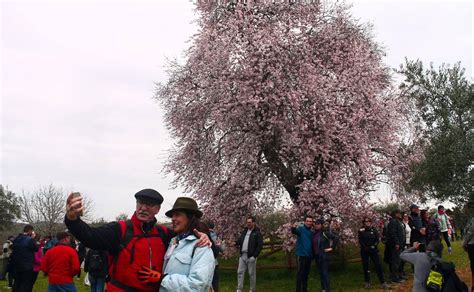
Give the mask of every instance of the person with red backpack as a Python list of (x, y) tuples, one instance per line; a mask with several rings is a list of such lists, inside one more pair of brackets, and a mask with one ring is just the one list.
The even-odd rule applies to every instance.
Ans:
[[(175, 234), (165, 226), (158, 225), (155, 216), (159, 211), (164, 197), (154, 189), (143, 189), (135, 194), (136, 202), (136, 209), (130, 220), (114, 222), (95, 228), (91, 227), (80, 219), (83, 210), (82, 197), (71, 194), (67, 200), (65, 224), (71, 233), (87, 247), (97, 250), (105, 250), (111, 255), (109, 261), (109, 271), (110, 281), (107, 285), (107, 292), (125, 291), (129, 292), (138, 291), (150, 292), (159, 289), (159, 283), (139, 277), (137, 272), (146, 268), (161, 272), (163, 268), (164, 256), (170, 240)], [(210, 240), (206, 235), (195, 231), (196, 235), (200, 238), (198, 245), (203, 246), (210, 245)]]

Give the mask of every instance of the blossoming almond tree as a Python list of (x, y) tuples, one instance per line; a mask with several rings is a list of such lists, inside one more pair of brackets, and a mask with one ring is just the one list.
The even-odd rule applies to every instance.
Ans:
[(339, 6), (326, 7), (318, 3), (273, 3), (248, 1), (244, 4), (222, 1), (197, 1), (200, 30), (194, 37), (183, 64), (171, 62), (168, 83), (159, 85), (156, 96), (165, 110), (165, 120), (176, 142), (166, 169), (176, 175), (176, 183), (183, 185), (202, 202), (206, 216), (215, 220), (220, 230), (230, 236), (236, 233), (248, 212), (256, 209), (262, 201), (287, 197), (292, 203), (289, 221), (297, 221), (304, 213), (338, 217), (349, 227), (369, 212), (368, 192), (381, 177), (385, 177), (396, 161), (396, 154), (401, 138), (402, 111), (406, 104), (399, 96), (392, 93), (389, 71), (382, 62), (383, 51), (371, 37), (369, 27), (361, 25), (351, 18), (347, 8)]

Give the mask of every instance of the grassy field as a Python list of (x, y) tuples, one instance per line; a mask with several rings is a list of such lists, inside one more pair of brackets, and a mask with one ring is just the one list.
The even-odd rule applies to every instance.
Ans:
[[(263, 259), (258, 262), (257, 283), (257, 291), (264, 292), (264, 291), (275, 292), (279, 291), (284, 292), (294, 291), (296, 270), (283, 269), (266, 269), (270, 266), (283, 265), (286, 260), (285, 253), (279, 252), (267, 259)], [(378, 291), (378, 282), (374, 272), (372, 276), (372, 283), (375, 288), (368, 290), (363, 288), (363, 275), (360, 261), (348, 264), (345, 268), (340, 265), (333, 265), (330, 270), (331, 286), (331, 291)], [(226, 292), (235, 291), (237, 278), (236, 270), (238, 259), (236, 258), (225, 260), (221, 260), (220, 283), (220, 291)], [(457, 270), (468, 285), (470, 284), (469, 259), (468, 261), (467, 253), (462, 250), (460, 240), (453, 243), (453, 252), (450, 256), (445, 252), (444, 259), (448, 261), (453, 261), (456, 265)], [(310, 274), (309, 287), (309, 291), (320, 291), (319, 280), (314, 263)], [(39, 292), (47, 291), (47, 278), (40, 274), (33, 290)], [(410, 281), (402, 285), (392, 285), (392, 291), (411, 291)], [(85, 292), (89, 290), (83, 283), (83, 278), (76, 280), (76, 286), (80, 292)], [(0, 281), (0, 292), (12, 290), (5, 290), (6, 281)], [(248, 290), (248, 276), (246, 276), (245, 286)], [(407, 267), (408, 272), (411, 273), (411, 267)], [(385, 270), (388, 268), (384, 265)]]

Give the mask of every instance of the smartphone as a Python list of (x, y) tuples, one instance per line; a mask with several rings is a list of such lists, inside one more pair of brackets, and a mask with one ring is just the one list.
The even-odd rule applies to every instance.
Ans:
[[(72, 195), (71, 199), (79, 197), (81, 197), (81, 193), (79, 192), (73, 192)], [(81, 205), (78, 206), (78, 208), (81, 208), (82, 206), (82, 202)], [(82, 211), (80, 215), (82, 216), (83, 215)]]
[(418, 247), (418, 251), (422, 252), (426, 252), (426, 245), (424, 243), (420, 243)]

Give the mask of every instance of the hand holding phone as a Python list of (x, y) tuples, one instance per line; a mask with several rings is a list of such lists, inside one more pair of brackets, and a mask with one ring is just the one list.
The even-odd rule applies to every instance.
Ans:
[(418, 246), (418, 251), (422, 252), (426, 252), (426, 245), (424, 243), (420, 243)]
[(79, 217), (83, 215), (83, 210), (82, 197), (81, 193), (77, 192), (72, 192), (69, 196), (67, 200), (67, 204), (66, 209), (67, 213), (66, 214), (69, 220), (75, 220)]

